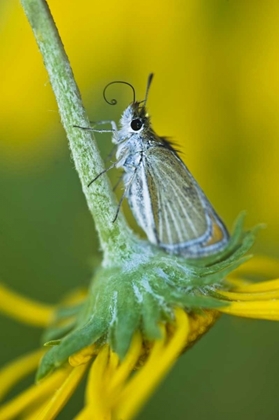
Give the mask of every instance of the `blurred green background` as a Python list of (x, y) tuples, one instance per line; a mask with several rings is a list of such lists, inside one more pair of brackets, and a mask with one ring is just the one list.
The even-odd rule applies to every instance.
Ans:
[[(229, 228), (240, 210), (247, 209), (247, 226), (266, 221), (267, 227), (259, 236), (254, 252), (279, 257), (278, 237), (279, 231), (279, 140), (279, 59), (278, 50), (279, 28), (279, 3), (275, 1), (235, 0), (143, 1), (139, 3), (106, 1), (102, 4), (86, 0), (75, 2), (50, 0), (49, 4), (61, 34), (91, 120), (118, 119), (131, 99), (131, 91), (119, 87), (112, 92), (119, 100), (116, 108), (105, 104), (102, 97), (103, 87), (112, 80), (127, 80), (134, 85), (139, 99), (143, 98), (148, 74), (152, 71), (155, 75), (148, 102), (154, 128), (158, 134), (172, 137), (182, 151), (182, 157)], [(30, 29), (17, 0), (0, 3), (0, 90), (1, 94), (0, 157), (0, 214), (1, 280), (17, 291), (46, 302), (57, 302), (69, 289), (88, 284), (99, 247), (93, 223), (88, 211), (70, 155), (46, 72)], [(139, 419), (239, 419), (277, 419), (279, 414), (278, 384), (279, 380), (279, 323), (237, 319), (224, 316), (204, 338), (178, 361), (176, 366), (140, 415)], [(38, 346), (41, 332), (0, 316), (0, 365)], [(81, 403), (81, 389), (79, 394), (58, 418), (71, 419)], [(104, 158), (111, 149), (109, 136), (98, 135), (98, 143)], [(118, 179), (117, 173), (111, 173), (112, 183)], [(134, 220), (129, 216), (129, 223), (137, 230)]]

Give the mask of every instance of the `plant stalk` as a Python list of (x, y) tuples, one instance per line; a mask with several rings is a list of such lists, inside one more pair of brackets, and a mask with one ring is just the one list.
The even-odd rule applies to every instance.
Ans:
[(75, 166), (79, 176), (89, 209), (94, 219), (99, 236), (102, 250), (104, 251), (104, 261), (117, 257), (125, 257), (136, 243), (133, 235), (126, 222), (121, 211), (113, 224), (117, 209), (117, 204), (106, 174), (102, 176), (88, 188), (89, 182), (105, 169), (92, 132), (75, 128), (74, 125), (89, 127), (90, 123), (83, 106), (79, 90), (75, 82), (72, 70), (57, 29), (46, 1), (42, 0), (20, 0), (32, 29), (46, 68), (57, 103), (62, 123), (66, 132)]

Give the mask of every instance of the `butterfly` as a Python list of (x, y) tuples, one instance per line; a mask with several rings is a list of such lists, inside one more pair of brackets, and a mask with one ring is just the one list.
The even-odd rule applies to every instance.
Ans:
[[(131, 84), (121, 81), (110, 82), (104, 90), (104, 99), (111, 104), (116, 104), (115, 99), (110, 102), (106, 99), (105, 93), (108, 86), (114, 83), (125, 83), (133, 89), (133, 101), (125, 110), (120, 120), (120, 128), (118, 129), (116, 123), (111, 121), (113, 135), (111, 140), (116, 146), (116, 161), (112, 166), (123, 170), (124, 192), (119, 207), (124, 197), (127, 198), (130, 208), (138, 225), (142, 228), (150, 242), (160, 247), (169, 253), (183, 256), (187, 258), (196, 258), (208, 256), (221, 251), (227, 244), (229, 240), (228, 231), (196, 181), (172, 145), (167, 139), (156, 134), (152, 127), (150, 117), (146, 109), (147, 98), (153, 75), (149, 74), (145, 98), (143, 101), (135, 101), (135, 90)], [(98, 175), (89, 185), (99, 177)]]

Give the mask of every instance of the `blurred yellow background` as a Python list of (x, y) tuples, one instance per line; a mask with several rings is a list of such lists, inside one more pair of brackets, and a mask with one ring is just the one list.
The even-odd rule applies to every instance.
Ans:
[[(130, 2), (109, 0), (105, 2), (50, 0), (49, 4), (58, 27), (91, 120), (117, 119), (131, 100), (131, 92), (125, 87), (118, 87), (108, 93), (119, 99), (114, 108), (103, 102), (102, 89), (112, 80), (126, 80), (134, 85), (138, 99), (143, 99), (148, 73), (154, 72), (155, 76), (148, 100), (148, 108), (157, 134), (171, 137), (181, 150), (183, 159), (229, 228), (241, 210), (247, 210), (247, 227), (263, 221), (268, 226), (259, 236), (255, 251), (279, 257), (278, 235), (279, 231), (279, 56), (278, 51), (279, 29), (279, 3), (275, 0), (179, 0)], [(48, 78), (30, 28), (18, 1), (12, 0), (0, 3), (0, 90), (1, 94), (0, 157), (0, 178), (1, 198), (0, 221), (1, 279), (19, 291), (54, 302), (70, 287), (87, 284), (98, 245), (93, 224), (87, 210), (71, 160)], [(172, 376), (140, 418), (181, 419), (187, 418), (240, 419), (270, 419), (276, 419), (279, 413), (278, 397), (276, 392), (279, 364), (270, 362), (278, 353), (277, 339), (272, 344), (272, 334), (278, 331), (278, 326), (267, 322), (233, 321), (224, 317), (219, 326), (200, 342), (194, 350), (182, 358)], [(1, 362), (38, 344), (39, 333), (26, 329), (29, 345), (21, 336), (22, 328), (7, 320), (1, 320), (3, 345)], [(111, 149), (110, 136), (98, 135), (98, 143), (104, 158)], [(270, 339), (270, 354), (266, 353)], [(69, 413), (60, 418), (70, 419)], [(130, 218), (130, 222), (134, 228), (136, 223)]]

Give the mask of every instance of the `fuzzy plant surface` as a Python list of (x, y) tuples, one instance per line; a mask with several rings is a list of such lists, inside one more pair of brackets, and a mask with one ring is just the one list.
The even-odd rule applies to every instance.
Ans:
[[(98, 268), (93, 277), (88, 294), (82, 305), (58, 308), (55, 320), (46, 333), (44, 338), (49, 340), (45, 344), (52, 347), (42, 359), (38, 374), (38, 379), (42, 378), (47, 374), (67, 361), (68, 357), (82, 349), (93, 344), (102, 345), (107, 342), (120, 357), (124, 358), (129, 347), (135, 331), (140, 330), (146, 342), (160, 338), (160, 322), (174, 322), (174, 309), (179, 306), (191, 313), (200, 312), (205, 309), (216, 309), (229, 303), (223, 298), (217, 298), (216, 291), (224, 281), (227, 275), (249, 258), (247, 252), (253, 244), (257, 228), (247, 232), (243, 231), (244, 214), (237, 221), (232, 235), (226, 249), (213, 257), (207, 257), (202, 260), (188, 261), (181, 257), (169, 255), (144, 241), (138, 241), (138, 252), (128, 254), (126, 259)], [(63, 328), (57, 327), (63, 319)]]
[(104, 170), (104, 165), (94, 139), (93, 133), (88, 130), (79, 130), (74, 126), (89, 127), (90, 123), (82, 104), (80, 92), (75, 82), (71, 67), (47, 4), (44, 0), (20, 0), (32, 28), (38, 46), (43, 57), (44, 62), (56, 100), (62, 123), (69, 141), (70, 150), (86, 201), (95, 223), (103, 255), (103, 262), (96, 269), (84, 301), (76, 305), (62, 305), (57, 309), (55, 317), (43, 337), (43, 341), (49, 348), (41, 362), (37, 377), (41, 379), (56, 368), (65, 363), (70, 356), (82, 349), (93, 344), (100, 346), (107, 342), (122, 359), (125, 355), (135, 332), (139, 330), (147, 343), (160, 337), (160, 323), (171, 323), (175, 317), (175, 308), (180, 307), (189, 313), (201, 313), (209, 309), (214, 311), (217, 307), (229, 305), (226, 299), (216, 296), (216, 288), (222, 283), (223, 288), (230, 287), (226, 283), (226, 276), (250, 257), (245, 255), (254, 242), (256, 229), (246, 232), (243, 228), (244, 215), (240, 216), (236, 223), (233, 234), (224, 250), (211, 257), (192, 260), (169, 254), (145, 241), (138, 238), (130, 229), (121, 211), (115, 221), (118, 205), (105, 173), (88, 188), (88, 184)]

